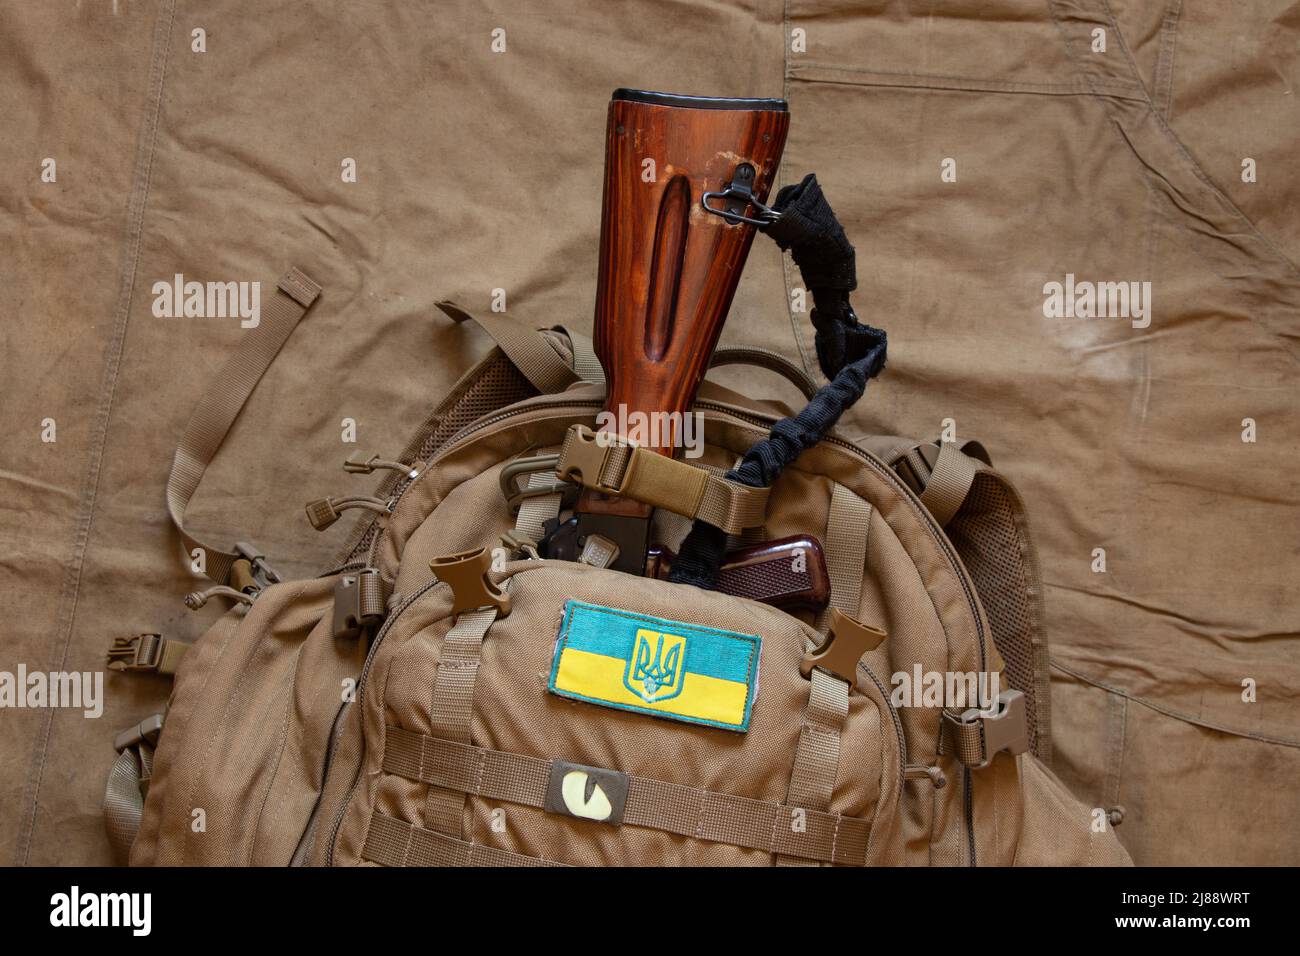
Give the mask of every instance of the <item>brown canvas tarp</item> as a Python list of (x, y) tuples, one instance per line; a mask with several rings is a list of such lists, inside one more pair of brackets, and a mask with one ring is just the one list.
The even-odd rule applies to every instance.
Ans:
[[(857, 311), (890, 331), (890, 363), (846, 430), (934, 436), (952, 418), (959, 437), (978, 437), (1025, 495), (1041, 551), (1053, 653), (1055, 770), (1087, 801), (1125, 810), (1119, 835), (1138, 863), (1298, 863), (1295, 780), (1300, 769), (1300, 665), (1297, 661), (1296, 307), (1300, 305), (1300, 199), (1299, 16), (1282, 1), (1246, 5), (1024, 0), (916, 4), (802, 0), (692, 4), (83, 2), (0, 5), (0, 212), (5, 446), (0, 454), (0, 597), (5, 611), (0, 670), (101, 670), (109, 638), (154, 628), (190, 640), (219, 612), (186, 612), (179, 598), (192, 587), (162, 497), (173, 447), (194, 403), (241, 337), (238, 320), (156, 318), (151, 289), (158, 280), (269, 281), (295, 263), (326, 288), (257, 390), (195, 498), (190, 525), (202, 536), (254, 540), (284, 573), (309, 573), (328, 564), (345, 531), (311, 532), (302, 502), (353, 486), (342, 470), (341, 420), (356, 420), (359, 447), (393, 452), (488, 340), (432, 308), (443, 297), (483, 310), (499, 288), (517, 320), (589, 329), (595, 284), (605, 103), (618, 85), (714, 95), (787, 96), (793, 116), (782, 181), (816, 171), (858, 251)], [(71, 710), (0, 710), (0, 849), (14, 863), (109, 863), (98, 807), (115, 732), (162, 707), (166, 681), (111, 674), (102, 718)], [(723, 342), (771, 347), (815, 370), (807, 317), (788, 308), (796, 271), (762, 238), (756, 243)], [(1151, 281), (1151, 324), (1044, 317), (1044, 283)], [(41, 182), (43, 159), (57, 160), (57, 182)], [(57, 442), (42, 442), (43, 419), (55, 420)], [(356, 183), (341, 179), (343, 160), (356, 160)], [(505, 29), (506, 51), (492, 52), (493, 29)], [(1257, 442), (1241, 441), (1245, 418), (1255, 421)]]

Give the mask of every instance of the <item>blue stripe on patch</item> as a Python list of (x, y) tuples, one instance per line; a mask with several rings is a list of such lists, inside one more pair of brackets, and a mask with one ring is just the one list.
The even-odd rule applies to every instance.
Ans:
[[(574, 649), (626, 659), (631, 657), (637, 626), (680, 634), (705, 636), (705, 640), (693, 643), (691, 647), (689, 667), (690, 672), (737, 682), (748, 682), (755, 664), (755, 647), (758, 642), (757, 637), (703, 626), (689, 624), (578, 601), (566, 601), (565, 618), (560, 630), (567, 635), (566, 645)], [(610, 616), (617, 616), (635, 623), (635, 627), (610, 627)]]
[(759, 636), (682, 622), (569, 599), (565, 606), (553, 654), (548, 690), (560, 696), (626, 711), (740, 732), (747, 732), (757, 690), (761, 640)]

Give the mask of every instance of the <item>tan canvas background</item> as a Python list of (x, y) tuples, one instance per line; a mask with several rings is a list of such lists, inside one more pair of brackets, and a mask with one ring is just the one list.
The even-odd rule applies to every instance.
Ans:
[[(858, 251), (858, 312), (890, 332), (890, 365), (846, 428), (933, 436), (952, 417), (960, 437), (979, 437), (1025, 494), (1042, 554), (1054, 665), (1055, 768), (1083, 799), (1125, 811), (1119, 835), (1138, 863), (1300, 863), (1300, 698), (1297, 646), (1297, 307), (1300, 303), (1299, 14), (1285, 2), (1219, 4), (1123, 0), (873, 3), (821, 0), (684, 3), (207, 3), (107, 0), (37, 4), (0, 1), (0, 284), (3, 288), (3, 443), (0, 447), (0, 668), (99, 670), (109, 638), (149, 628), (192, 639), (218, 611), (185, 612), (179, 598), (192, 587), (162, 503), (169, 456), (193, 404), (242, 334), (235, 320), (154, 318), (151, 285), (164, 279), (271, 281), (291, 263), (305, 268), (326, 290), (256, 392), (194, 502), (195, 531), (256, 541), (283, 571), (307, 574), (327, 562), (346, 531), (311, 532), (300, 507), (307, 498), (348, 489), (339, 421), (355, 418), (360, 447), (394, 453), (453, 378), (489, 346), (476, 330), (451, 326), (432, 305), (446, 296), (483, 310), (498, 287), (518, 320), (589, 328), (594, 292), (605, 106), (613, 87), (632, 86), (711, 95), (787, 96), (793, 115), (783, 181), (815, 169)], [(102, 719), (66, 710), (0, 710), (0, 857), (16, 863), (108, 863), (98, 806), (115, 731), (161, 708), (166, 682), (113, 674)], [(789, 310), (794, 271), (760, 238), (723, 339), (774, 348), (814, 369), (807, 318)], [(1042, 285), (1070, 272), (1085, 280), (1153, 282), (1152, 325), (1044, 319)], [(58, 182), (40, 182), (43, 158), (57, 160)], [(1256, 159), (1258, 182), (1241, 182), (1242, 158)], [(340, 162), (356, 159), (358, 182), (341, 182)], [(956, 159), (957, 182), (940, 181), (942, 159)], [(1106, 549), (1107, 573), (1092, 572), (1093, 548)], [(191, 52), (193, 29), (206, 30), (207, 53)], [(495, 27), (506, 29), (507, 52), (490, 51)], [(1245, 417), (1257, 422), (1258, 442), (1240, 440)], [(57, 442), (40, 440), (44, 418), (57, 422)], [(1095, 28), (1106, 30), (1107, 53), (1090, 50)], [(1256, 682), (1256, 702), (1242, 701), (1242, 680)]]

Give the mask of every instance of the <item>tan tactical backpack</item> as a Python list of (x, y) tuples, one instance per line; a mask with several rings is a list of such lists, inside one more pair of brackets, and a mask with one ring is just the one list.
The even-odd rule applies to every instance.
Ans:
[[(169, 507), (186, 547), (205, 547), (208, 573), (235, 606), (192, 646), (149, 635), (117, 642), (110, 667), (176, 674), (168, 711), (122, 734), (105, 804), (110, 837), (135, 865), (457, 865), (1080, 864), (1128, 862), (1112, 831), (1051, 774), (1047, 660), (1037, 568), (1019, 497), (980, 448), (880, 438), (860, 445), (833, 434), (805, 452), (761, 495), (720, 477), (789, 410), (705, 382), (696, 405), (706, 424), (704, 457), (651, 468), (638, 448), (588, 440), (604, 392), (590, 343), (559, 328), (538, 333), (498, 314), (479, 319), (500, 346), (460, 380), (395, 461), (354, 455), (349, 471), (390, 470), (373, 495), (312, 503), (308, 516), (321, 528), (352, 507), (361, 511), (337, 567), (312, 580), (278, 581), (253, 547), (210, 548), (183, 531), (185, 506), (248, 394), (320, 289), (296, 269), (284, 278), (260, 326), (222, 373), (223, 397), (198, 407), (179, 447), (168, 488)], [(537, 559), (533, 546), (547, 520), (564, 514), (578, 484), (613, 489), (655, 504), (655, 539), (676, 548), (701, 511), (738, 541), (804, 533), (823, 541), (831, 606), (820, 613), (784, 611), (754, 600), (580, 562)], [(896, 687), (915, 675), (997, 673), (1003, 689), (992, 707), (895, 706)], [(750, 362), (785, 374), (810, 396), (816, 388), (803, 371), (771, 352), (721, 349), (717, 362)]]

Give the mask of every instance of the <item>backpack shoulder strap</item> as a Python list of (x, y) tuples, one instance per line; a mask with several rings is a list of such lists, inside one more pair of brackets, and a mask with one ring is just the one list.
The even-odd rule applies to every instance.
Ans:
[(216, 376), (216, 384), (203, 394), (185, 429), (174, 456), (166, 491), (168, 511), (188, 553), (201, 548), (204, 554), (204, 574), (219, 585), (237, 586), (245, 583), (238, 578), (242, 571), (274, 582), (277, 578), (253, 547), (240, 543), (229, 550), (203, 543), (184, 528), (184, 514), (206, 470), (256, 386), (296, 326), (319, 295), (322, 287), (296, 266), (278, 280), (276, 293), (262, 311), (260, 325), (247, 335)]
[(914, 443), (905, 450), (900, 449), (889, 463), (920, 496), (922, 502), (940, 525), (946, 527), (959, 510), (969, 494), (979, 468), (992, 464), (981, 443), (973, 441), (959, 443), (947, 442)]
[(944, 528), (975, 583), (1011, 688), (1024, 692), (1030, 750), (1045, 763), (1051, 763), (1050, 682), (1047, 637), (1044, 622), (1042, 586), (1037, 558), (1021, 496), (1008, 479), (991, 467), (990, 457), (980, 442), (941, 443), (882, 437), (863, 440), (861, 444), (880, 455), (900, 476)]

